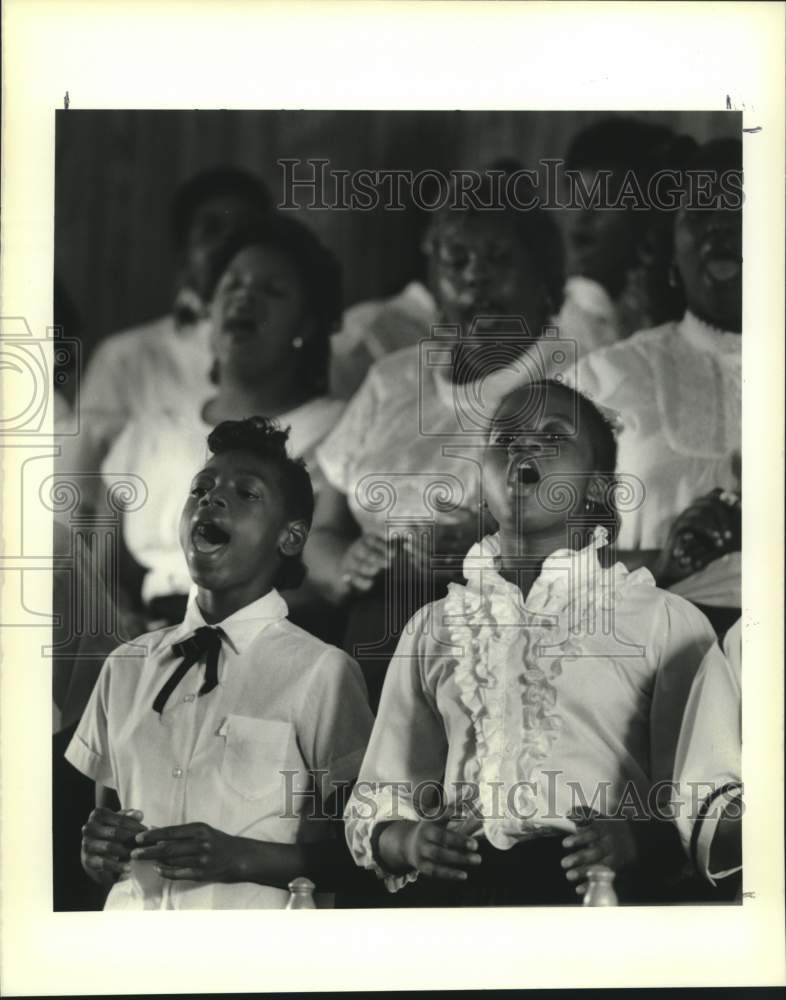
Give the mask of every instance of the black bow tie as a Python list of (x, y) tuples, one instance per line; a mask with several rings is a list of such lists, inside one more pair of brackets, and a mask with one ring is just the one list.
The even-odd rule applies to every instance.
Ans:
[(175, 655), (182, 656), (182, 660), (173, 673), (160, 690), (153, 703), (153, 710), (161, 714), (169, 697), (191, 667), (200, 660), (203, 654), (206, 654), (206, 662), (205, 679), (199, 691), (200, 696), (214, 689), (218, 682), (218, 659), (223, 634), (220, 629), (205, 626), (196, 630), (194, 634), (181, 642), (173, 644), (172, 649)]

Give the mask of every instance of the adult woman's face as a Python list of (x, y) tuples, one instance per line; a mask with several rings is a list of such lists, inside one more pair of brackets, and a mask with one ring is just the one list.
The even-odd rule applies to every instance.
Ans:
[(473, 332), (479, 335), (514, 332), (518, 327), (504, 317), (523, 317), (532, 336), (540, 336), (540, 327), (547, 319), (546, 290), (527, 250), (518, 239), (510, 219), (492, 212), (474, 214), (462, 213), (444, 223), (437, 239), (432, 260), (431, 277), (434, 291), (445, 322), (459, 325), (466, 336), (477, 317), (496, 317), (496, 321), (486, 320), (475, 325)]
[(239, 195), (225, 194), (208, 198), (197, 207), (190, 222), (183, 247), (183, 264), (185, 279), (189, 285), (204, 301), (208, 298), (215, 275), (216, 259), (227, 240), (244, 226), (257, 220), (262, 216), (258, 207)]
[[(230, 372), (241, 381), (247, 382), (278, 372), (286, 372), (304, 349), (313, 325), (300, 275), (287, 255), (274, 247), (246, 247), (235, 256), (220, 279), (211, 305), (213, 350), (223, 373)], [(295, 346), (295, 338), (303, 338), (300, 347)]]
[(682, 283), (688, 308), (700, 318), (724, 330), (736, 332), (741, 331), (742, 305), (742, 218), (740, 210), (723, 209), (709, 210), (688, 210), (682, 209), (675, 220), (674, 249), (674, 262)]
[[(615, 299), (623, 291), (628, 269), (636, 263), (636, 252), (639, 233), (635, 213), (629, 208), (610, 208), (589, 207), (572, 210), (568, 213), (568, 274), (583, 276), (597, 282)], [(591, 192), (598, 179), (598, 172), (583, 168), (580, 172), (586, 190)], [(609, 199), (614, 201), (624, 174), (616, 171), (609, 180)]]

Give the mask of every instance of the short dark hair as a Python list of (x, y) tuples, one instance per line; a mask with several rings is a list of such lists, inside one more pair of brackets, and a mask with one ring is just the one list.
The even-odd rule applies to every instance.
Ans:
[(565, 158), (567, 169), (579, 170), (583, 168), (606, 169), (623, 168), (633, 170), (637, 175), (648, 170), (654, 160), (658, 159), (658, 151), (673, 138), (673, 130), (666, 125), (626, 116), (605, 117), (579, 131), (569, 143)]
[[(560, 309), (563, 299), (565, 279), (565, 262), (562, 236), (553, 212), (539, 205), (526, 209), (519, 209), (504, 201), (499, 209), (491, 211), (469, 204), (453, 207), (461, 199), (449, 198), (446, 206), (436, 211), (427, 235), (427, 243), (439, 238), (446, 223), (463, 215), (489, 214), (493, 217), (502, 217), (510, 221), (520, 245), (528, 252), (534, 270), (540, 279), (547, 294), (552, 313), (556, 314)], [(480, 185), (473, 192), (480, 205), (494, 203), (493, 181), (489, 171), (501, 172), (510, 175), (521, 169), (516, 160), (505, 158), (496, 161), (481, 171)], [(518, 191), (520, 200), (536, 198), (535, 189), (527, 177), (522, 174)], [(528, 193), (523, 190), (524, 186), (529, 187)]]
[(343, 287), (341, 267), (335, 254), (318, 239), (311, 229), (291, 216), (272, 213), (263, 220), (245, 227), (227, 240), (217, 255), (215, 273), (216, 284), (233, 259), (243, 250), (256, 247), (269, 247), (280, 251), (291, 261), (301, 280), (316, 327), (314, 343), (302, 351), (302, 380), (314, 393), (323, 393), (327, 388), (330, 353), (330, 337), (339, 326), (343, 309)]
[(175, 195), (171, 212), (171, 223), (173, 239), (178, 249), (183, 246), (190, 226), (196, 212), (201, 205), (212, 198), (232, 196), (246, 201), (263, 215), (272, 210), (273, 201), (269, 191), (262, 181), (247, 171), (235, 167), (221, 166), (201, 172), (193, 177), (181, 186)]
[(614, 427), (591, 399), (578, 390), (562, 381), (546, 378), (526, 383), (510, 392), (515, 392), (521, 389), (544, 390), (547, 394), (549, 390), (556, 390), (573, 395), (577, 404), (578, 422), (587, 421), (593, 444), (593, 471), (603, 478), (605, 486), (602, 499), (592, 504), (592, 508), (588, 515), (588, 531), (593, 531), (599, 524), (607, 530), (609, 542), (613, 542), (619, 533), (620, 521), (616, 498), (618, 487), (616, 477), (617, 453), (617, 442)]
[[(288, 515), (292, 520), (304, 520), (310, 529), (314, 511), (314, 495), (310, 476), (303, 459), (291, 457), (286, 448), (290, 428), (282, 429), (275, 420), (259, 416), (253, 416), (242, 420), (228, 420), (218, 424), (208, 436), (207, 443), (209, 450), (216, 455), (232, 451), (245, 451), (272, 463), (276, 468)], [(301, 554), (294, 556), (282, 556), (282, 565), (273, 584), (280, 590), (295, 589), (301, 584), (307, 572)]]

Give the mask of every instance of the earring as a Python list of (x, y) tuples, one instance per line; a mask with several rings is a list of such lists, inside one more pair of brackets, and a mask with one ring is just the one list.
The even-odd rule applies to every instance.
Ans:
[(670, 287), (676, 289), (680, 287), (680, 282), (676, 266), (672, 260), (668, 270), (668, 283)]
[(295, 350), (299, 350), (303, 347), (304, 341), (301, 336), (295, 336), (292, 341), (292, 346)]

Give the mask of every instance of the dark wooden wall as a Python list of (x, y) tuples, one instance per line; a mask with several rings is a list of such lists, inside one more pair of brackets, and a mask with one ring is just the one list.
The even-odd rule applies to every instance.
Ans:
[[(57, 115), (55, 249), (56, 268), (81, 315), (85, 353), (102, 336), (164, 313), (171, 302), (173, 263), (168, 227), (169, 205), (178, 185), (200, 170), (229, 163), (255, 172), (279, 199), (283, 175), (276, 158), (328, 158), (332, 169), (450, 169), (482, 166), (499, 157), (511, 155), (530, 167), (540, 158), (561, 156), (571, 135), (605, 113), (561, 112), (408, 112), (58, 111)], [(416, 274), (419, 219), (413, 212), (328, 212), (302, 209), (302, 215), (338, 253), (345, 270), (345, 303), (392, 293)], [(739, 134), (740, 116), (722, 113), (661, 113), (648, 115), (702, 141), (715, 136)]]

